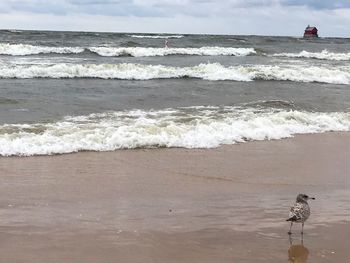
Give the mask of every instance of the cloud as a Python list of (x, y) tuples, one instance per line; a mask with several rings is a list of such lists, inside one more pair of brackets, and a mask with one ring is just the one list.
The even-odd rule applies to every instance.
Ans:
[(296, 0), (281, 0), (281, 4), (283, 5), (290, 6), (305, 6), (309, 7), (313, 9), (326, 9), (330, 10), (346, 8), (350, 8), (350, 1), (346, 0)]
[(290, 0), (159, 0), (34, 0), (9, 0), (0, 3), (1, 21), (1, 27), (6, 28), (39, 29), (129, 32), (209, 33), (220, 34), (248, 34), (271, 35), (300, 35), (307, 24), (316, 25), (321, 36), (350, 36), (350, 29), (346, 26), (350, 24), (350, 1)]
[(10, 12), (14, 13), (15, 12), (24, 12), (35, 13), (50, 14), (48, 13), (55, 14), (65, 14), (69, 11), (64, 4), (63, 4), (59, 1), (30, 0), (24, 1), (26, 0), (10, 0), (3, 3), (0, 6), (0, 12), (6, 12), (6, 13)]
[(82, 13), (104, 15), (135, 16), (148, 16), (152, 17), (157, 16), (163, 17), (166, 16), (171, 17), (177, 15), (210, 16), (228, 16), (237, 9), (242, 9), (278, 7), (306, 7), (317, 10), (320, 9), (334, 10), (335, 9), (350, 8), (350, 0), (254, 0), (163, 0), (49, 0), (8, 0), (0, 4), (0, 10), (8, 12), (27, 12), (38, 13), (61, 14)]

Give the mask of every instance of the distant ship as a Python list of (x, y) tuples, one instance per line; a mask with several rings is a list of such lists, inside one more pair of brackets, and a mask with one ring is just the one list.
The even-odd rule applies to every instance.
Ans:
[(318, 37), (318, 33), (317, 35), (318, 29), (315, 27), (310, 27), (310, 25), (308, 25), (305, 30), (304, 35), (304, 37)]

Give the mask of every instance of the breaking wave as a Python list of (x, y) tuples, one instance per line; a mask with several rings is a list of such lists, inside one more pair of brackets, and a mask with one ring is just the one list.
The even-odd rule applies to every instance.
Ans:
[(323, 60), (328, 60), (343, 61), (350, 60), (350, 52), (348, 53), (338, 53), (330, 52), (326, 50), (321, 51), (323, 52), (313, 52), (303, 51), (299, 53), (284, 53), (274, 54), (273, 56), (278, 57), (282, 57), (301, 58), (311, 58)]
[(257, 53), (253, 48), (240, 48), (218, 47), (212, 47), (190, 48), (154, 48), (132, 47), (125, 47), (127, 48), (119, 47), (93, 47), (88, 49), (96, 53), (101, 56), (122, 56), (145, 57), (159, 56), (176, 55), (186, 55), (209, 56), (245, 56)]
[(319, 133), (331, 131), (350, 131), (350, 113), (338, 112), (328, 113), (299, 111), (282, 109), (227, 107), (190, 107), (184, 108), (145, 111), (141, 110), (124, 111), (93, 114), (87, 116), (67, 117), (61, 121), (49, 123), (25, 124), (6, 124), (0, 126), (0, 156), (19, 156), (42, 155), (69, 153), (81, 151), (110, 151), (120, 149), (167, 147), (209, 148), (255, 140), (266, 140), (287, 138), (296, 134)]
[(76, 54), (84, 52), (84, 48), (78, 47), (55, 47), (41, 46), (37, 46), (22, 44), (8, 44), (0, 43), (0, 55), (4, 55), (23, 56), (27, 55), (46, 54), (54, 53), (59, 54)]
[(92, 78), (111, 79), (134, 80), (166, 79), (177, 78), (195, 78), (214, 81), (223, 80), (243, 81), (266, 80), (291, 81), (300, 82), (314, 82), (340, 84), (350, 84), (350, 67), (339, 67), (288, 65), (271, 66), (265, 65), (251, 65), (226, 67), (218, 63), (201, 64), (191, 67), (176, 67), (160, 65), (148, 65), (127, 63), (115, 64), (69, 64), (61, 63), (50, 65), (30, 65), (0, 66), (0, 78)]
[(79, 47), (58, 47), (38, 46), (19, 44), (0, 44), (0, 55), (24, 56), (28, 55), (47, 54), (53, 53), (54, 54), (76, 54), (81, 53), (87, 50), (101, 56), (122, 56), (145, 57), (175, 55), (187, 55), (210, 56), (245, 56), (257, 53), (253, 48), (212, 47), (190, 48), (166, 48), (122, 47), (85, 47), (87, 48)]
[(134, 38), (143, 38), (160, 39), (177, 39), (185, 37), (182, 35), (127, 35)]

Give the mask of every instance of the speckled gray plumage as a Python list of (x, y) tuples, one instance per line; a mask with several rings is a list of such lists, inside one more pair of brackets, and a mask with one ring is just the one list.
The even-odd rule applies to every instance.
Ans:
[(304, 194), (299, 194), (296, 199), (296, 203), (292, 206), (290, 210), (288, 219), (285, 221), (289, 221), (291, 222), (290, 229), (288, 233), (291, 234), (291, 232), (292, 226), (294, 222), (298, 223), (302, 223), (302, 229), (301, 233), (303, 233), (304, 223), (309, 217), (311, 212), (310, 213), (310, 208), (308, 202), (306, 202), (310, 199), (314, 199), (316, 198), (311, 198), (308, 196)]
[(310, 214), (310, 208), (307, 202), (296, 202), (291, 208), (289, 214), (289, 218), (286, 220), (289, 221), (301, 223), (304, 222), (309, 218)]

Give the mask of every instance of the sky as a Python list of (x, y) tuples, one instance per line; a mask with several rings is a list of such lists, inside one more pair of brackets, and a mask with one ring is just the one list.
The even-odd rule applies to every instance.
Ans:
[(318, 27), (320, 36), (329, 37), (350, 37), (350, 0), (128, 0), (0, 0), (0, 29), (23, 29), (46, 30), (114, 32), (118, 32), (197, 34), (262, 35), (293, 36), (301, 36), (307, 24)]

